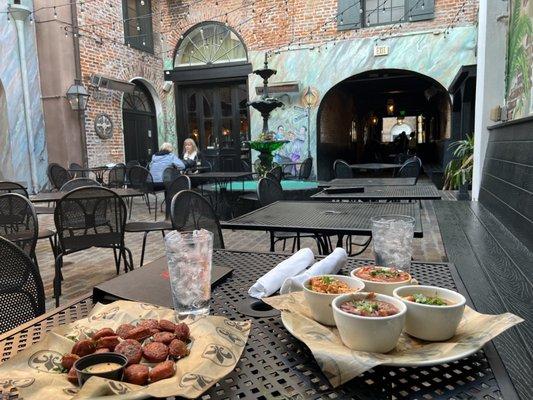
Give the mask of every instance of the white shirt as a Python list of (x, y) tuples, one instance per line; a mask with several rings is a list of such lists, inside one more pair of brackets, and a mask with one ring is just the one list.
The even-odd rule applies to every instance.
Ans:
[(196, 159), (197, 155), (197, 152), (195, 151), (190, 154), (184, 152), (183, 159), (188, 160), (192, 160)]

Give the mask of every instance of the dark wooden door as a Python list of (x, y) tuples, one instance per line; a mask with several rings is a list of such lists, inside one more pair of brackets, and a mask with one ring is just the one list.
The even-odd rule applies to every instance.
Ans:
[(146, 166), (150, 161), (152, 156), (158, 149), (157, 128), (154, 103), (149, 92), (141, 84), (137, 83), (137, 85), (133, 93), (125, 93), (123, 101), (123, 124), (125, 155), (126, 162), (135, 160)]
[[(249, 139), (248, 108), (246, 104), (248, 97), (246, 81), (227, 84), (220, 84), (183, 86), (178, 89), (177, 99), (178, 131), (178, 137), (181, 149), (184, 140), (190, 137), (194, 139), (202, 153), (206, 156), (211, 156), (216, 162), (215, 169), (220, 170), (240, 170), (240, 158), (242, 142)], [(221, 158), (221, 152), (224, 156), (223, 164)]]

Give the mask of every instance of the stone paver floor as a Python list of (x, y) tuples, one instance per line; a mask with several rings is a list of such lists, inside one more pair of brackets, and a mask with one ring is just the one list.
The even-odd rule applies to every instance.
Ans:
[[(91, 291), (94, 285), (110, 279), (116, 276), (113, 254), (113, 250), (92, 248), (81, 252), (66, 256), (64, 260), (61, 304)], [(444, 252), (436, 218), (431, 202), (422, 201), (422, 218), (424, 238), (414, 240), (414, 249), (413, 256), (414, 260), (435, 261), (441, 261), (445, 259)], [(269, 251), (269, 236), (266, 232), (252, 231), (239, 231), (223, 230), (226, 249), (248, 251)], [(49, 242), (41, 239), (36, 246), (37, 256), (45, 290), (47, 311), (54, 307), (53, 290), (54, 262)], [(162, 237), (157, 231), (148, 235), (145, 258), (145, 263), (164, 255), (164, 246)], [(143, 233), (126, 233), (125, 243), (132, 250), (135, 268), (139, 266)], [(136, 198), (134, 202), (132, 220), (153, 220), (153, 216), (148, 213), (146, 206), (141, 198)], [(54, 228), (53, 215), (39, 215), (40, 227)], [(312, 239), (302, 239), (302, 246), (311, 247), (318, 255), (315, 243)], [(371, 248), (369, 248), (358, 258), (372, 258)], [(282, 251), (282, 246), (280, 242), (276, 246), (276, 251)], [(286, 251), (290, 252), (292, 243), (288, 243)], [(158, 211), (158, 220), (161, 215)]]

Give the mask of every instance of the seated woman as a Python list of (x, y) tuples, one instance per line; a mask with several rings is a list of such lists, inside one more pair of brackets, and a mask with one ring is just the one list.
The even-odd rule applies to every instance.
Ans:
[(174, 166), (174, 167), (182, 170), (186, 168), (184, 162), (178, 157), (173, 153), (173, 147), (171, 143), (164, 142), (160, 147), (159, 151), (152, 156), (152, 160), (150, 166), (150, 171), (152, 175), (154, 182), (154, 190), (160, 190), (164, 188), (163, 181), (163, 174), (164, 170), (168, 167)]
[(196, 144), (192, 138), (188, 138), (184, 140), (183, 147), (183, 159), (186, 167), (194, 170), (196, 166), (199, 159), (199, 153)]

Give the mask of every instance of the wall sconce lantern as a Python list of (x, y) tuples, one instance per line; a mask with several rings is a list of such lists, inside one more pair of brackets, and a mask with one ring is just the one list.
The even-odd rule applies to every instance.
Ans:
[(386, 110), (387, 108), (387, 113), (390, 117), (391, 116), (394, 114), (395, 106), (393, 99), (388, 99), (387, 101), (387, 105)]
[(378, 124), (378, 120), (377, 116), (373, 115), (372, 117), (371, 115), (371, 124), (375, 126), (376, 125)]
[(88, 101), (89, 95), (85, 87), (84, 87), (79, 79), (75, 79), (75, 83), (69, 87), (67, 91), (66, 96), (70, 104), (72, 109), (76, 111), (81, 111), (86, 110)]

